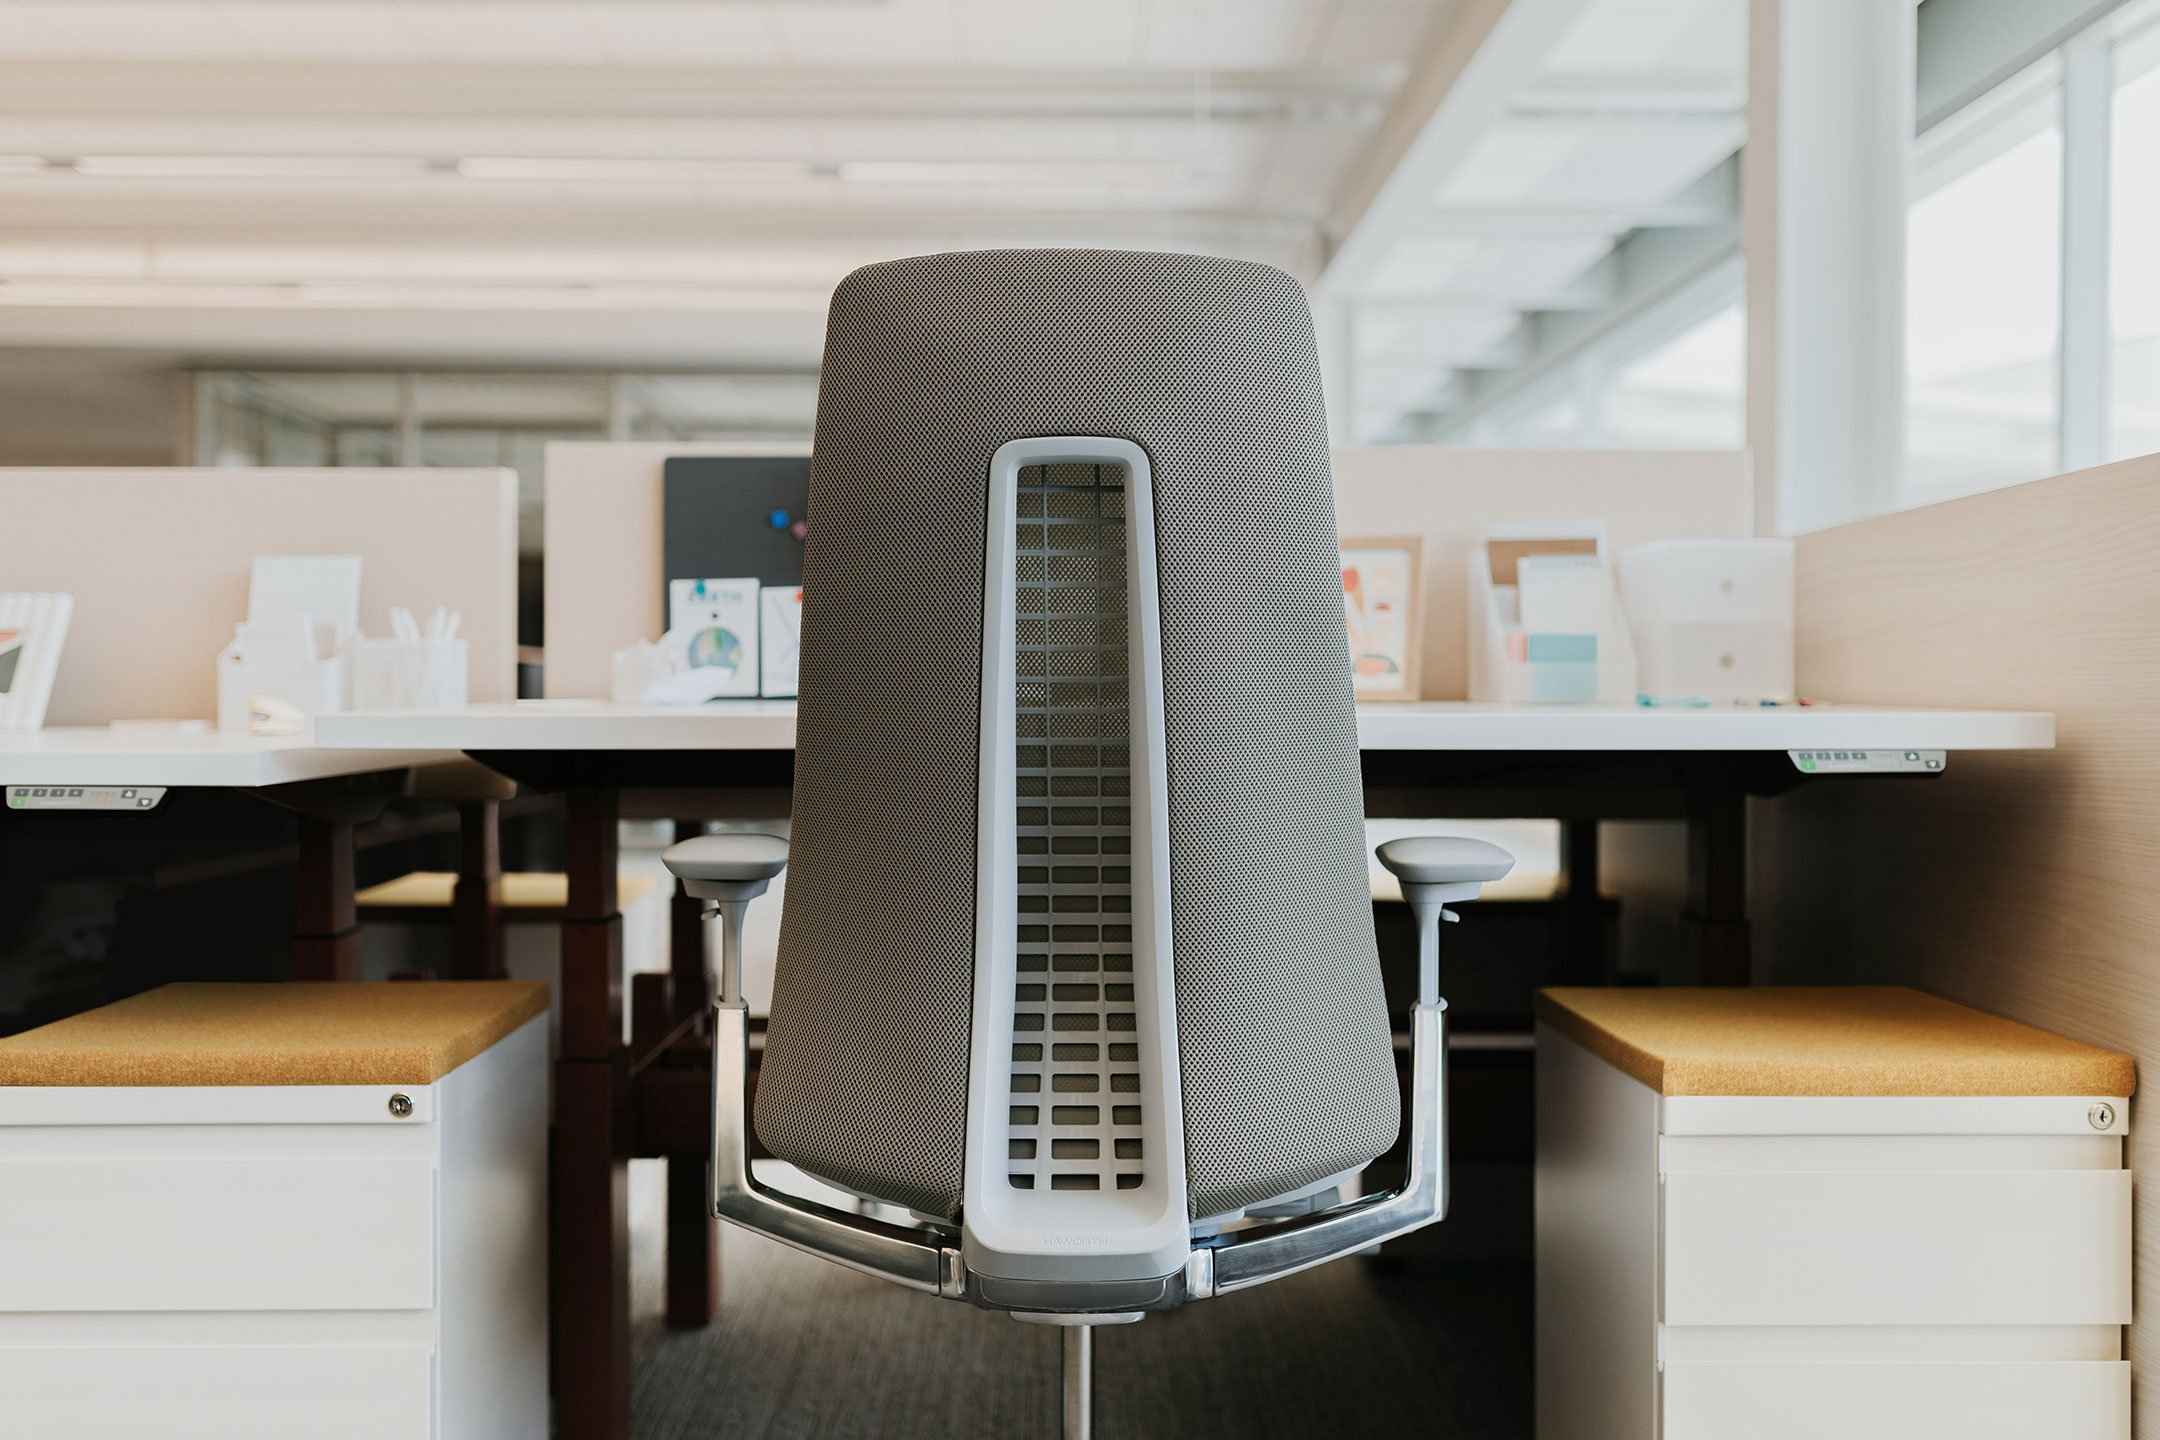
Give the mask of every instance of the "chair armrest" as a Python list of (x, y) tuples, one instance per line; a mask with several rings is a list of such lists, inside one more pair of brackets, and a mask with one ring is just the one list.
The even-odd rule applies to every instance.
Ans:
[(761, 833), (737, 832), (698, 836), (674, 844), (663, 853), (663, 864), (681, 880), (738, 883), (772, 879), (784, 870), (789, 856), (789, 842), (782, 837)]
[(1460, 836), (1423, 836), (1391, 840), (1377, 847), (1377, 859), (1405, 885), (1473, 885), (1493, 882), (1505, 877), (1513, 869), (1514, 857), (1501, 847), (1485, 841)]

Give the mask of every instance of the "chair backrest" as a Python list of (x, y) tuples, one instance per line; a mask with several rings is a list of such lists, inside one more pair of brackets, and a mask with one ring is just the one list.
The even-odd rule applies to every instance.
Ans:
[(755, 1123), (773, 1153), (848, 1189), (965, 1226), (971, 1270), (1020, 1277), (1160, 1275), (1183, 1259), (1193, 1224), (1304, 1190), (1365, 1165), (1397, 1138), (1399, 1092), (1371, 925), (1354, 712), (1322, 393), (1309, 310), (1294, 279), (1256, 264), (1190, 255), (1029, 250), (946, 254), (871, 266), (847, 278), (832, 302), (811, 475), (791, 868)]

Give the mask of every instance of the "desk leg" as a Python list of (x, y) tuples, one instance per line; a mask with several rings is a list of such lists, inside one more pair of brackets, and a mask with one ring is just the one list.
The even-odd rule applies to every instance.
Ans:
[(506, 977), (502, 920), (502, 869), (500, 845), (500, 801), (488, 799), (459, 801), (461, 859), (453, 893), (451, 977), (462, 979), (493, 979)]
[[(721, 1282), (718, 1223), (711, 1213), (708, 1158), (703, 1155), (671, 1155), (667, 1161), (667, 1324), (677, 1327), (709, 1326), (717, 1312)], [(675, 1015), (703, 1015), (712, 1003), (703, 921), (704, 903), (684, 894), (678, 881), (670, 903), (671, 974)], [(678, 842), (705, 833), (702, 824), (678, 822), (674, 833)]]
[(1572, 820), (1562, 823), (1562, 841), (1564, 937), (1563, 984), (1592, 986), (1601, 982), (1603, 973), (1603, 919), (1600, 887), (1599, 824), (1596, 820)]
[(1747, 985), (1751, 978), (1751, 933), (1746, 911), (1746, 796), (1736, 791), (1698, 791), (1688, 796), (1688, 902), (1683, 922), (1692, 949), (1699, 955), (1702, 983), (1709, 985)]
[(629, 1262), (626, 1083), (622, 1030), (622, 924), (617, 895), (619, 798), (613, 790), (576, 790), (567, 799), (568, 897), (562, 935), (559, 1058), (557, 1063), (552, 1318), (557, 1434), (563, 1440), (625, 1440), (629, 1432)]
[(292, 944), (291, 979), (306, 981), (348, 981), (360, 979), (362, 971), (361, 944), (355, 897), (354, 822), (344, 818), (327, 819), (302, 813), (298, 820), (298, 848), (296, 922)]

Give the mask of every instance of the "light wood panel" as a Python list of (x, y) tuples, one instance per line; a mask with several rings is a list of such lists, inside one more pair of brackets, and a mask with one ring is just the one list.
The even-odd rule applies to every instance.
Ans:
[(46, 725), (100, 725), (115, 719), (211, 718), (216, 714), (215, 659), (246, 612), (252, 558), (265, 553), (357, 554), (362, 558), (362, 627), (372, 635), (389, 635), (389, 608), (402, 604), (425, 617), (437, 604), (459, 609), (469, 649), (469, 695), (475, 702), (515, 698), (516, 476), (508, 469), (170, 468), (0, 469), (0, 588), (73, 593), (75, 608)]
[[(2056, 752), (1956, 755), (1939, 780), (1822, 781), (1756, 810), (1751, 878), (1761, 971), (1776, 979), (1898, 981), (2143, 1059), (2160, 1054), (2160, 456), (2152, 456), (1805, 535), (1798, 540), (1798, 682), (1805, 695), (1910, 705), (1978, 705), (2051, 709), (2059, 716)], [(2160, 1186), (2142, 1186), (2137, 1197), (2138, 1294), (2160, 1293)], [(2160, 1320), (2131, 1330), (2141, 1390), (2160, 1383)], [(2131, 1166), (2160, 1175), (2160, 1128), (2132, 1118)], [(2160, 1401), (2139, 1405), (2138, 1435), (2160, 1437)]]
[(1611, 554), (1643, 541), (1671, 537), (1734, 537), (1748, 534), (1749, 462), (1740, 452), (1567, 451), (1484, 450), (1429, 446), (1339, 448), (1333, 457), (1339, 531), (1349, 537), (1416, 535), (1422, 540), (1424, 619), (1421, 641), (1420, 692), (1428, 700), (1463, 699), (1467, 694), (1467, 560), (1480, 528), (1488, 524), (1554, 520), (1603, 520)]

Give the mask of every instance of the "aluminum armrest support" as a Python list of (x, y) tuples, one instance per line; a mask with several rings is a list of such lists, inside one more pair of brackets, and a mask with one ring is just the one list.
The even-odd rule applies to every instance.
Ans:
[(1198, 1299), (1265, 1283), (1369, 1247), (1445, 1217), (1448, 1196), (1445, 1163), (1445, 1001), (1415, 1006), (1411, 1013), (1413, 1057), (1411, 1130), (1405, 1179), (1397, 1190), (1364, 1197), (1305, 1218), (1224, 1236), (1218, 1244), (1194, 1252), (1186, 1274), (1188, 1297)]
[(964, 1272), (957, 1246), (942, 1246), (930, 1232), (912, 1230), (776, 1192), (758, 1184), (750, 1173), (747, 1139), (748, 1010), (743, 1001), (714, 1006), (713, 1105), (714, 1118), (712, 1158), (715, 1216), (872, 1276), (928, 1293), (957, 1298), (964, 1292)]
[[(1278, 1279), (1386, 1241), (1444, 1217), (1447, 1203), (1445, 1152), (1445, 1002), (1415, 1006), (1411, 1014), (1413, 1082), (1407, 1172), (1402, 1186), (1300, 1219), (1244, 1231), (1193, 1251), (1184, 1271), (1182, 1299), (1201, 1299)], [(957, 1245), (944, 1244), (931, 1232), (897, 1226), (776, 1192), (758, 1184), (750, 1173), (747, 1140), (748, 1011), (743, 1001), (714, 1006), (713, 1137), (714, 1212), (717, 1217), (874, 1277), (947, 1298), (965, 1298), (969, 1280)], [(1092, 1309), (1087, 1305), (1039, 1306), (1017, 1298), (992, 1308)], [(1148, 1308), (1125, 1297), (1114, 1309)], [(1157, 1303), (1175, 1304), (1178, 1298), (1166, 1292)]]

